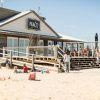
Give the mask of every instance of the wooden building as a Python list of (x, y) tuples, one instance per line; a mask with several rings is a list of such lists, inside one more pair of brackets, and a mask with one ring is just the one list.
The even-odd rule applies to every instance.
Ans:
[(63, 48), (67, 46), (62, 44), (65, 42), (66, 45), (66, 42), (80, 42), (80, 40), (66, 39), (68, 38), (63, 39), (61, 35), (60, 35), (48, 25), (44, 17), (39, 16), (36, 12), (32, 10), (21, 12), (8, 9), (4, 8), (0, 8), (0, 48), (5, 47), (19, 47), (34, 46), (38, 46), (42, 45), (43, 46), (54, 45), (61, 44), (62, 49)]

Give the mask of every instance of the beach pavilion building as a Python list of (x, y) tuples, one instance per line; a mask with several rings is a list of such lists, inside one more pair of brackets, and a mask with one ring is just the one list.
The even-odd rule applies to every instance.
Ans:
[[(53, 29), (47, 23), (45, 18), (38, 15), (35, 11), (31, 10), (26, 11), (22, 12), (17, 11), (0, 7), (0, 48), (7, 47), (18, 47), (35, 46), (42, 46), (55, 45), (59, 44), (62, 49), (65, 50), (68, 45), (68, 44), (65, 43), (72, 42), (82, 42), (81, 40), (73, 38), (69, 38), (68, 36), (63, 36), (60, 34), (59, 34)], [(79, 44), (76, 43), (77, 49)]]

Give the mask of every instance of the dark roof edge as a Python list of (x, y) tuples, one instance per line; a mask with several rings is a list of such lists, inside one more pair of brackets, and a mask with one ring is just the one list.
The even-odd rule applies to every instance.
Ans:
[(2, 7), (0, 7), (0, 9), (3, 9), (11, 11), (18, 13), (20, 13), (20, 11), (18, 11), (6, 8)]

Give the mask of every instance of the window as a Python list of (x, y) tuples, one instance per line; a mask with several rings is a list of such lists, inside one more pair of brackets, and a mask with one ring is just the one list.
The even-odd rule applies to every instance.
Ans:
[(12, 37), (7, 37), (7, 47), (9, 47), (9, 50), (13, 50), (13, 55), (18, 55), (18, 38)]
[(29, 46), (29, 39), (21, 38), (19, 38), (19, 53), (20, 51), (19, 55), (23, 56), (27, 55), (25, 54), (26, 52), (26, 47)]

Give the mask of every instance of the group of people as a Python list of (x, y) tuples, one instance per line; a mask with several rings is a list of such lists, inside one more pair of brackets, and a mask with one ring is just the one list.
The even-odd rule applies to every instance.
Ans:
[(17, 66), (14, 67), (14, 72), (17, 73), (23, 73), (21, 72), (26, 73), (28, 73), (28, 67), (26, 65), (25, 63), (23, 66), (22, 72), (20, 69), (19, 71)]
[(84, 49), (79, 49), (81, 50), (77, 51), (74, 49), (72, 53), (71, 51), (71, 56), (83, 56), (84, 57), (85, 56), (90, 57), (88, 56), (92, 56), (92, 50), (91, 49), (83, 48)]
[[(65, 52), (63, 56), (64, 70), (65, 72), (69, 72), (70, 70), (70, 56), (71, 58), (70, 52)], [(93, 53), (92, 51), (91, 57), (92, 56), (96, 58), (96, 63), (99, 64), (100, 60), (100, 51), (97, 49), (95, 49)], [(86, 52), (87, 56), (89, 56), (89, 51), (86, 49), (84, 49), (84, 55)]]
[[(4, 63), (2, 64), (8, 68), (10, 67), (10, 63), (9, 59), (6, 59)], [(22, 71), (23, 73), (27, 73), (28, 72), (28, 68), (25, 63), (24, 65), (23, 63), (23, 67)], [(17, 66), (14, 67), (14, 72), (19, 73), (17, 72), (21, 72), (20, 69), (19, 71)]]
[[(24, 73), (28, 73), (28, 68), (25, 63), (24, 65), (23, 63), (22, 71), (18, 69), (17, 65), (16, 67), (15, 65), (14, 70), (15, 73), (19, 73), (23, 72)], [(9, 59), (6, 59), (4, 63), (3, 62), (4, 66), (7, 66), (5, 67), (9, 68), (11, 63), (10, 63)], [(32, 69), (33, 72), (35, 69)]]
[[(75, 50), (75, 48), (72, 52), (71, 50), (70, 56), (74, 57), (73, 56), (75, 57), (76, 56), (89, 57), (96, 57), (95, 52), (96, 54), (97, 49), (84, 48), (82, 49), (81, 49), (78, 51)], [(98, 52), (100, 53), (99, 50)]]

